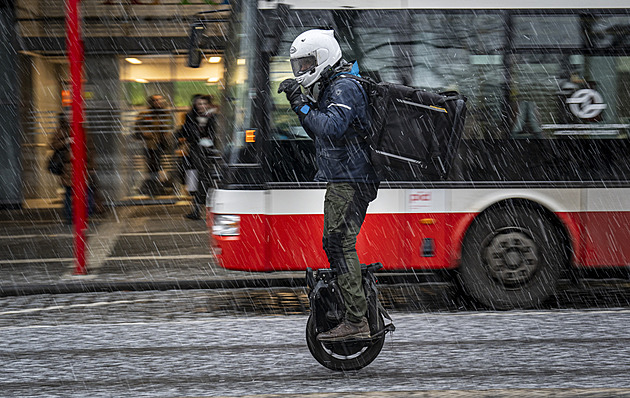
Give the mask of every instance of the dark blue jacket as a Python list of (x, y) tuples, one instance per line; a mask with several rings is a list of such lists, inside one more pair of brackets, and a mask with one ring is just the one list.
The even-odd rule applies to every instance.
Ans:
[[(316, 155), (319, 169), (315, 177), (315, 181), (336, 182), (356, 182), (373, 183), (379, 181), (370, 159), (370, 150), (365, 138), (370, 121), (368, 98), (361, 84), (351, 78), (337, 77), (324, 88), (319, 97), (316, 109), (311, 109), (301, 118), (303, 126), (311, 137), (315, 137)], [(357, 73), (356, 63), (352, 72), (344, 74)]]

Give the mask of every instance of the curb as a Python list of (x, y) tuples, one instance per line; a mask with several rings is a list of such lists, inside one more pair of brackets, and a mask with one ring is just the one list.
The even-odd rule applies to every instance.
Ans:
[(176, 290), (211, 289), (261, 288), (292, 287), (305, 287), (305, 278), (262, 278), (260, 279), (237, 279), (203, 280), (145, 281), (99, 282), (75, 282), (40, 284), (26, 284), (7, 286), (0, 286), (0, 297), (23, 296), (45, 294), (68, 294), (125, 291), (148, 291), (153, 290), (157, 291)]
[[(21, 284), (0, 286), (0, 297), (23, 296), (45, 294), (68, 294), (125, 291), (152, 291), (210, 289), (268, 288), (281, 288), (286, 287), (293, 288), (306, 287), (305, 277), (274, 277), (189, 280), (153, 281), (89, 281)], [(449, 284), (445, 281), (420, 279), (416, 275), (391, 273), (376, 273), (379, 285), (386, 285), (427, 283), (432, 285)]]

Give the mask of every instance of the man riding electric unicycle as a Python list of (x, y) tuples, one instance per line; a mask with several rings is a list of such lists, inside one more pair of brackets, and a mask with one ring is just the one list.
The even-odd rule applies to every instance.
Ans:
[[(394, 330), (393, 324), (384, 325), (383, 317), (390, 318), (379, 303), (374, 272), (382, 266), (378, 264), (360, 265), (355, 245), (369, 205), (376, 197), (379, 185), (379, 179), (370, 159), (370, 149), (366, 137), (371, 122), (368, 95), (358, 81), (345, 77), (349, 75), (359, 76), (358, 64), (343, 61), (341, 50), (332, 30), (310, 30), (298, 35), (290, 49), (291, 64), (295, 78), (283, 80), (277, 92), (285, 92), (291, 107), (297, 114), (302, 126), (315, 143), (318, 171), (314, 180), (326, 182), (324, 210), (323, 246), (331, 268), (307, 272), (307, 284), (310, 289), (311, 314), (307, 326), (307, 343), (312, 354), (322, 365), (335, 370), (359, 369), (367, 365), (376, 358), (382, 348), (386, 332)], [(314, 88), (319, 88), (317, 98), (313, 96)], [(302, 94), (302, 86), (309, 95)]]

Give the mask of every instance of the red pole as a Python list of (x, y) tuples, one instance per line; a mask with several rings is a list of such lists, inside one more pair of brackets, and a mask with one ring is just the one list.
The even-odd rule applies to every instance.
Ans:
[(86, 197), (87, 191), (86, 144), (85, 133), (83, 128), (84, 118), (82, 86), (83, 46), (79, 14), (79, 0), (66, 0), (67, 18), (66, 17), (67, 33), (66, 47), (70, 68), (72, 99), (72, 110), (71, 131), (72, 143), (71, 148), (72, 156), (72, 173), (73, 193), (72, 198), (74, 233), (75, 275), (87, 275), (86, 257), (87, 202)]

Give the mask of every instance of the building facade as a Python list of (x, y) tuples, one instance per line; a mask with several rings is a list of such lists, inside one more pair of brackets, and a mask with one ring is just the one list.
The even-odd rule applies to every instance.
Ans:
[[(173, 133), (183, 121), (183, 115), (190, 107), (192, 94), (218, 94), (223, 72), (222, 52), (224, 47), (227, 22), (220, 22), (210, 30), (209, 45), (200, 68), (193, 69), (186, 66), (189, 30), (197, 12), (223, 10), (220, 21), (226, 21), (229, 16), (229, 5), (203, 0), (82, 0), (80, 4), (85, 55), (84, 72), (84, 94), (86, 118), (86, 131), (95, 148), (95, 164), (99, 194), (106, 203), (117, 204), (138, 197), (140, 186), (146, 172), (143, 160), (143, 142), (133, 138), (136, 116), (147, 107), (146, 98), (156, 93), (166, 98)], [(6, 156), (0, 157), (0, 179), (4, 187), (0, 192), (0, 205), (13, 207), (31, 203), (54, 205), (60, 198), (58, 181), (46, 169), (47, 160), (51, 153), (48, 143), (57, 128), (60, 114), (68, 114), (71, 101), (68, 62), (65, 53), (65, 0), (9, 0), (0, 2), (0, 27), (3, 31), (0, 60), (0, 83), (3, 89), (0, 94), (0, 144)], [(170, 179), (175, 179), (176, 148), (172, 146), (164, 158), (164, 168)]]

